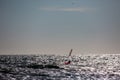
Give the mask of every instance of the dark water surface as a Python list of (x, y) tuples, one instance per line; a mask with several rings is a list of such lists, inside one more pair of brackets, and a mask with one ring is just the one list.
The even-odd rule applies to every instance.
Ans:
[(0, 80), (120, 80), (120, 55), (104, 55), (80, 56), (72, 56), (71, 59), (72, 63), (68, 65), (64, 65), (64, 63), (68, 58), (64, 56), (46, 55), (9, 55), (1, 55), (0, 58)]

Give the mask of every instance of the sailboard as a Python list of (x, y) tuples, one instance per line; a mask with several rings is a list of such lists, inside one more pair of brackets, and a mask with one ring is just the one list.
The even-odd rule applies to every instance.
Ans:
[(67, 65), (71, 63), (71, 60), (69, 59), (71, 56), (73, 50), (71, 49), (69, 53), (68, 58), (69, 60), (66, 62), (63, 63), (66, 65)]

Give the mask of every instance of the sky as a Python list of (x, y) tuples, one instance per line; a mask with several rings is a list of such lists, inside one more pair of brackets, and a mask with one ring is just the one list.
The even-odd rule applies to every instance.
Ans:
[(55, 54), (59, 55), (61, 54), (65, 55), (70, 51), (68, 50), (73, 49), (73, 53), (76, 54), (81, 54), (100, 53), (98, 54), (105, 53), (119, 53), (120, 47), (120, 15), (119, 17), (120, 11), (120, 0), (0, 0), (0, 54)]

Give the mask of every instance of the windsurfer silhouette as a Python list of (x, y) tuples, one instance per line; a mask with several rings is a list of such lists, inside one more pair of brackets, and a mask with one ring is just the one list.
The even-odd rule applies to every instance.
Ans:
[[(63, 64), (67, 65), (71, 63), (70, 58), (68, 61)], [(71, 56), (71, 54), (73, 50), (71, 48), (70, 54), (69, 52), (68, 58), (72, 57)]]

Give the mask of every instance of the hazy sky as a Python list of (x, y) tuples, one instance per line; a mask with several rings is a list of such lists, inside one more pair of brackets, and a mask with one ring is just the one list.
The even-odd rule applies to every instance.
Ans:
[(72, 47), (73, 49), (75, 54), (94, 53), (119, 53), (120, 44), (120, 0), (0, 0), (0, 54), (22, 54), (26, 53), (32, 54), (30, 53), (51, 54), (64, 54), (68, 52)]

